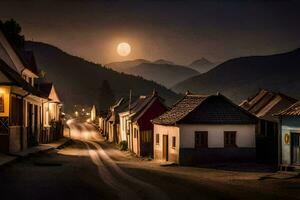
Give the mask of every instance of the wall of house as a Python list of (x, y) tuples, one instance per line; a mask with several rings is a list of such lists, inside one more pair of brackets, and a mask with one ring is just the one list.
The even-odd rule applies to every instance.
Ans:
[(9, 140), (9, 151), (10, 153), (14, 153), (20, 151), (22, 146), (22, 135), (21, 137), (22, 131), (20, 130), (24, 127), (18, 126), (12, 126), (10, 127)]
[(122, 113), (123, 114), (119, 114), (120, 122), (120, 135), (121, 141), (127, 141), (127, 127), (128, 129), (127, 124), (128, 126), (127, 120), (128, 118), (126, 114)]
[[(180, 143), (179, 162), (183, 165), (187, 165), (201, 163), (231, 162), (236, 162), (240, 161), (247, 162), (254, 162), (256, 156), (255, 145), (255, 125), (180, 125)], [(195, 148), (195, 131), (208, 131), (208, 148)], [(224, 147), (224, 131), (236, 131), (236, 147)]]
[(4, 112), (0, 112), (0, 117), (7, 117), (9, 116), (10, 102), (10, 86), (1, 86), (0, 89), (0, 94), (3, 95), (4, 105)]
[(132, 150), (135, 154), (139, 155), (139, 140), (138, 142), (139, 138), (140, 130), (138, 125), (137, 124), (133, 124), (132, 127)]
[(208, 131), (208, 147), (211, 148), (223, 148), (224, 146), (224, 131), (236, 131), (236, 141), (237, 147), (240, 147), (255, 148), (255, 125), (180, 125), (180, 142), (181, 140), (180, 147), (183, 148), (194, 148), (195, 146), (195, 131)]
[[(154, 152), (154, 160), (162, 160), (163, 150), (163, 135), (168, 135), (168, 145), (169, 157), (168, 161), (183, 164), (190, 164), (197, 163), (200, 159), (206, 157), (201, 161), (212, 161), (215, 159), (209, 159), (219, 157), (224, 158), (223, 161), (230, 160), (237, 158), (240, 160), (249, 160), (253, 161), (255, 158), (255, 125), (186, 125), (170, 126), (160, 125), (154, 124), (154, 136), (153, 140)], [(208, 131), (208, 148), (199, 149), (195, 149), (195, 131)], [(237, 135), (236, 141), (237, 147), (229, 148), (224, 148), (224, 131), (236, 131)], [(176, 137), (176, 144), (175, 148), (172, 147), (172, 137)], [(157, 133), (159, 136), (159, 144), (156, 143), (156, 137)]]
[(138, 125), (139, 123), (140, 129), (141, 131), (146, 130), (151, 130), (153, 129), (153, 125), (151, 121), (153, 119), (164, 113), (167, 110), (165, 106), (157, 99), (148, 107), (148, 108), (138, 120)]
[[(282, 118), (281, 135), (281, 146), (282, 164), (292, 164), (291, 161), (291, 133), (300, 133), (300, 117), (295, 116), (293, 117), (284, 117)], [(289, 140), (287, 142), (286, 140), (286, 136)]]
[[(179, 162), (179, 149), (180, 139), (179, 134), (180, 128), (176, 126), (170, 126), (160, 125), (154, 124), (154, 135), (153, 139), (154, 153), (154, 159), (157, 160), (163, 160), (163, 135), (167, 135), (168, 137), (168, 148), (169, 156), (168, 161), (174, 162), (177, 163)], [(174, 149), (172, 146), (172, 137), (176, 137), (176, 146)], [(156, 138), (158, 134), (159, 139), (159, 143), (156, 143)]]

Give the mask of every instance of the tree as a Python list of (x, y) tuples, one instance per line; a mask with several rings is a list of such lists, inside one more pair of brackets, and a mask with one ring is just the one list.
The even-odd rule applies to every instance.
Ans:
[(0, 25), (2, 28), (4, 32), (4, 33), (13, 44), (19, 49), (23, 49), (24, 47), (25, 42), (24, 35), (21, 35), (22, 28), (21, 27), (14, 19), (11, 19), (4, 22), (0, 21)]
[(99, 101), (98, 108), (100, 111), (104, 111), (108, 110), (110, 106), (114, 103), (114, 95), (110, 85), (108, 81), (106, 80), (105, 79), (102, 83), (102, 84), (99, 91)]

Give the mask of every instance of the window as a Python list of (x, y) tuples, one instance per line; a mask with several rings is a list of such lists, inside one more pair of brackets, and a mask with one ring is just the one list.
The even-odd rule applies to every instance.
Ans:
[(176, 146), (176, 137), (172, 137), (172, 148), (175, 148)]
[(134, 138), (138, 137), (137, 136), (137, 130), (138, 129), (134, 128)]
[(159, 144), (159, 134), (156, 134), (156, 144)]
[(207, 148), (208, 146), (208, 132), (206, 131), (196, 131), (195, 134), (195, 148)]
[(224, 146), (227, 147), (236, 147), (236, 131), (224, 131)]
[(14, 126), (18, 125), (22, 125), (23, 119), (23, 100), (20, 98), (13, 96), (11, 98), (11, 106), (10, 121), (10, 125)]
[(4, 111), (4, 94), (2, 93), (0, 93), (0, 112), (3, 113)]

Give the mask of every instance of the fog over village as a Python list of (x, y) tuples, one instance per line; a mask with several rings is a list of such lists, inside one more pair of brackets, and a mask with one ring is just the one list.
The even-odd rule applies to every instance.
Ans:
[(87, 0), (54, 0), (36, 1), (2, 0), (0, 6), (0, 199), (28, 199), (32, 200), (49, 199), (260, 199), (300, 199), (300, 53), (299, 2), (295, 0), (246, 1), (192, 0), (165, 1), (142, 0), (97, 1)]

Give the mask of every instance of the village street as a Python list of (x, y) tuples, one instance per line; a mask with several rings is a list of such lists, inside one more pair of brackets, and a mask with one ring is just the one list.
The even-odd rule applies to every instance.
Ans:
[(295, 198), (300, 197), (300, 178), (283, 179), (269, 178), (273, 173), (267, 172), (241, 172), (225, 170), (220, 170), (204, 168), (169, 166), (162, 166), (154, 161), (142, 160), (133, 156), (127, 152), (121, 152), (114, 146), (105, 142), (96, 129), (90, 124), (73, 120), (70, 125), (73, 142), (65, 148), (36, 154), (5, 166), (0, 169), (0, 187), (1, 199), (123, 199), (242, 199), (279, 199), (291, 197)]

